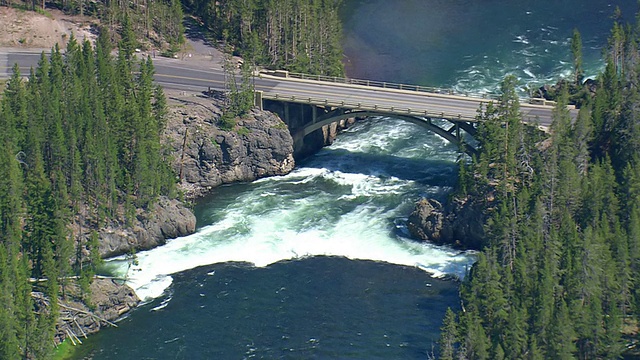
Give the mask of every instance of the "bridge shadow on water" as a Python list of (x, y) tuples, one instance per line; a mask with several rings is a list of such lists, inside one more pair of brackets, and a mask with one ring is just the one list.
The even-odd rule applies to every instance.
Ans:
[(415, 182), (424, 186), (450, 187), (456, 185), (458, 168), (454, 161), (419, 158), (410, 158), (387, 154), (366, 153), (341, 149), (329, 149), (325, 148), (318, 154), (301, 162), (300, 166), (321, 167), (331, 171), (359, 174), (384, 178), (395, 177), (402, 180)]

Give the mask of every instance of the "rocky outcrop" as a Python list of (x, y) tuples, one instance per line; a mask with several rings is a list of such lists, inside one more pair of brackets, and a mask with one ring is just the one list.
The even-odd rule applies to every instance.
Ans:
[[(138, 304), (140, 300), (130, 287), (121, 284), (111, 279), (95, 279), (91, 285), (91, 293), (88, 301), (79, 300), (82, 297), (77, 286), (69, 285), (67, 300), (59, 300), (60, 315), (56, 325), (55, 342), (59, 343), (68, 337), (77, 337), (82, 338), (87, 335), (97, 332), (104, 326), (113, 326), (115, 321)], [(87, 302), (91, 305), (91, 307), (87, 306)]]
[[(181, 181), (180, 185), (185, 192), (186, 197), (191, 199), (204, 196), (214, 187), (227, 183), (252, 181), (263, 177), (288, 174), (296, 165), (293, 156), (293, 141), (285, 124), (274, 114), (264, 111), (253, 111), (246, 117), (238, 120), (235, 128), (230, 131), (222, 131), (217, 124), (221, 111), (218, 105), (220, 101), (206, 96), (180, 95), (175, 94), (170, 98), (172, 103), (171, 113), (165, 132), (166, 144), (173, 157), (173, 166)], [(101, 256), (110, 257), (128, 253), (131, 249), (144, 250), (163, 245), (168, 239), (189, 235), (195, 231), (196, 219), (192, 212), (178, 201), (161, 197), (151, 210), (139, 211), (133, 224), (129, 225), (116, 221), (99, 230)]]
[(185, 105), (176, 107), (167, 131), (168, 143), (174, 153), (174, 161), (173, 165), (181, 180), (181, 185), (189, 198), (197, 198), (205, 195), (213, 188), (222, 184), (251, 181), (264, 177), (288, 174), (295, 166), (293, 155), (293, 141), (287, 127), (277, 115), (266, 111), (253, 110), (250, 114), (239, 120), (232, 131), (222, 131), (217, 124), (221, 112), (218, 101), (212, 98), (191, 96), (191, 98), (172, 98), (172, 101)]
[[(237, 120), (235, 128), (230, 131), (223, 131), (216, 125), (221, 114), (218, 100), (208, 97), (182, 94), (170, 97), (172, 101), (171, 114), (165, 132), (166, 144), (172, 155), (174, 167), (188, 198), (197, 198), (205, 195), (213, 188), (222, 184), (255, 180), (263, 177), (288, 174), (294, 167), (293, 142), (287, 127), (278, 116), (266, 111), (253, 111), (242, 119)], [(130, 225), (113, 218), (108, 225), (97, 230), (100, 241), (99, 254), (105, 258), (124, 254), (133, 250), (144, 250), (163, 245), (168, 239), (189, 235), (195, 231), (196, 219), (193, 213), (178, 200), (160, 197), (151, 209), (138, 209), (135, 220)], [(136, 305), (139, 301), (131, 289), (110, 280), (94, 281), (91, 299), (92, 311), (80, 300), (67, 303), (58, 325), (57, 342), (68, 336), (80, 336), (98, 331), (100, 327), (116, 319)], [(81, 228), (75, 227), (74, 232), (88, 238), (92, 226), (87, 223)]]
[(414, 210), (409, 216), (407, 225), (411, 234), (416, 237), (422, 240), (428, 240), (437, 243), (441, 243), (448, 242), (452, 235), (452, 230), (441, 203), (435, 200), (424, 198), (417, 202)]
[[(598, 81), (591, 79), (587, 79), (578, 83), (564, 79), (562, 79), (553, 85), (545, 84), (532, 92), (531, 96), (534, 103), (539, 103), (534, 99), (543, 99), (555, 102), (558, 100), (560, 95), (566, 90), (569, 96), (568, 101), (568, 105), (575, 105), (578, 109), (588, 98), (592, 98), (595, 96), (598, 86)], [(548, 105), (552, 105), (554, 103), (547, 103)]]
[(100, 256), (105, 257), (115, 256), (127, 253), (132, 249), (145, 250), (164, 244), (168, 239), (189, 235), (195, 231), (196, 220), (195, 215), (178, 200), (160, 197), (151, 211), (139, 211), (137, 217), (132, 226), (116, 222), (99, 230), (98, 234), (100, 238)]
[(423, 198), (417, 202), (413, 211), (408, 218), (407, 227), (412, 236), (424, 241), (429, 241), (438, 244), (445, 244), (460, 248), (471, 249), (481, 249), (485, 246), (483, 225), (485, 220), (481, 206), (469, 199), (453, 199), (446, 207), (436, 200)]

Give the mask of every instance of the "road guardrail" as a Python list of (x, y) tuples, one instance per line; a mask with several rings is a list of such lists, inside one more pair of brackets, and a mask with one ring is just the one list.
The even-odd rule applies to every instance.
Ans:
[(315, 75), (291, 72), (284, 70), (262, 70), (261, 72), (265, 74), (277, 77), (327, 82), (334, 83), (352, 85), (356, 85), (389, 89), (410, 91), (434, 94), (462, 96), (472, 98), (497, 100), (499, 98), (497, 95), (482, 93), (477, 93), (461, 92), (450, 89), (423, 86), (419, 85), (406, 84), (368, 80), (347, 78), (321, 75)]
[(285, 95), (274, 93), (262, 92), (261, 96), (263, 100), (272, 100), (307, 104), (311, 105), (333, 107), (338, 107), (347, 109), (378, 112), (383, 113), (427, 117), (440, 118), (452, 120), (475, 122), (477, 118), (457, 113), (450, 113), (430, 111), (425, 109), (416, 109), (401, 107), (378, 105), (379, 104), (355, 103), (342, 101), (338, 101), (321, 98), (305, 97), (301, 97), (293, 95)]

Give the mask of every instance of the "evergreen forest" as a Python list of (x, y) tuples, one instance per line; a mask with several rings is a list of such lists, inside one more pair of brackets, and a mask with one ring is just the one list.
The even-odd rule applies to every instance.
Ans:
[(79, 43), (71, 37), (63, 56), (57, 45), (48, 56), (43, 53), (37, 68), (31, 70), (26, 80), (16, 66), (3, 94), (0, 106), (0, 197), (0, 338), (0, 359), (48, 358), (53, 348), (53, 338), (58, 309), (57, 298), (66, 296), (65, 285), (71, 276), (77, 276), (82, 290), (86, 294), (100, 259), (97, 234), (85, 237), (76, 233), (79, 228), (98, 228), (108, 220), (120, 219), (125, 223), (154, 202), (160, 194), (175, 193), (175, 179), (160, 143), (166, 112), (166, 102), (162, 90), (152, 82), (154, 68), (150, 59), (139, 61), (134, 57), (133, 32), (126, 18), (117, 57), (111, 56), (112, 48), (107, 29), (102, 30), (94, 48), (89, 42)]
[[(509, 77), (503, 83), (499, 104), (488, 106), (478, 113), (480, 154), (469, 164), (461, 162), (458, 196), (477, 199), (487, 211), (486, 245), (461, 287), (461, 307), (458, 312), (448, 311), (443, 323), (440, 344), (440, 359), (618, 359), (637, 333), (640, 310), (640, 144), (640, 100), (638, 47), (640, 43), (640, 23), (625, 24), (615, 20), (606, 52), (606, 68), (597, 80), (597, 91), (583, 99), (577, 118), (573, 119), (566, 107), (569, 96), (566, 90), (559, 95), (553, 123), (547, 135), (521, 123), (515, 78)], [(580, 70), (580, 37), (576, 32), (572, 41), (576, 72)]]
[(184, 0), (185, 9), (199, 18), (205, 28), (211, 31), (213, 38), (223, 43), (228, 49), (254, 64), (276, 69), (282, 69), (299, 72), (332, 76), (342, 76), (344, 72), (342, 61), (341, 34), (341, 24), (338, 13), (342, 0)]

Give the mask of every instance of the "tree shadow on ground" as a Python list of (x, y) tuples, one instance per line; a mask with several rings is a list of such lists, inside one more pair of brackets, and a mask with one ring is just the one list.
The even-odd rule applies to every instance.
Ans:
[(190, 16), (186, 16), (183, 22), (184, 30), (185, 37), (189, 40), (194, 41), (201, 41), (208, 46), (217, 47), (218, 44), (210, 30), (196, 18)]

